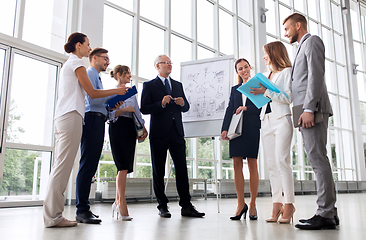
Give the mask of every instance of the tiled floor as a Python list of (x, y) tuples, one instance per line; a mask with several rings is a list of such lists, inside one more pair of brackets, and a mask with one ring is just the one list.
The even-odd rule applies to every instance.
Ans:
[[(366, 193), (356, 193), (352, 194), (338, 194), (338, 200), (337, 204), (341, 225), (335, 230), (304, 231), (293, 228), (300, 218), (309, 218), (315, 213), (316, 207), (315, 203), (316, 195), (296, 196), (296, 211), (293, 224), (266, 223), (265, 219), (271, 215), (271, 197), (258, 197), (257, 206), (259, 219), (255, 221), (246, 220), (236, 221), (229, 220), (236, 208), (236, 198), (220, 199), (220, 213), (218, 213), (218, 206), (215, 198), (204, 200), (196, 198), (193, 202), (199, 211), (206, 212), (206, 218), (196, 219), (185, 218), (180, 216), (180, 208), (176, 200), (169, 203), (172, 218), (168, 219), (160, 218), (157, 214), (156, 203), (129, 203), (130, 215), (135, 218), (130, 222), (124, 222), (111, 217), (111, 204), (98, 204), (92, 205), (93, 212), (100, 215), (103, 221), (100, 225), (79, 224), (73, 228), (43, 228), (42, 207), (4, 208), (0, 210), (0, 240), (17, 239), (78, 240), (86, 239), (90, 240), (99, 239), (107, 240), (116, 239), (162, 239), (166, 240), (175, 239), (266, 239), (276, 240), (293, 239), (316, 240), (320, 239), (347, 240), (365, 239), (366, 229)], [(71, 219), (75, 219), (75, 206), (66, 206), (64, 216)]]

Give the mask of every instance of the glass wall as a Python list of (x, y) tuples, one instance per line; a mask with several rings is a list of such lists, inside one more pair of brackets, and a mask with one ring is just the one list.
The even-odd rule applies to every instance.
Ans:
[(351, 7), (351, 17), (353, 33), (354, 33), (353, 38), (354, 49), (355, 59), (355, 64), (357, 64), (357, 76), (358, 92), (360, 103), (360, 110), (362, 129), (363, 137), (363, 141), (365, 156), (365, 164), (366, 162), (366, 66), (365, 68), (366, 58), (365, 54), (366, 46), (366, 4), (360, 4), (352, 0)]
[[(66, 40), (68, 21), (68, 13), (70, 1), (42, 0), (10, 0), (0, 2), (0, 19), (1, 23), (0, 30), (0, 119), (1, 128), (0, 137), (1, 141), (0, 156), (0, 204), (15, 201), (35, 201), (43, 199), (46, 189), (52, 159), (53, 147), (53, 118), (58, 74), (61, 66), (61, 62), (65, 60), (60, 53), (64, 53), (63, 46)], [(40, 4), (42, 8), (42, 14), (38, 14)]]
[(15, 20), (17, 0), (10, 0), (6, 1), (2, 1), (2, 3), (0, 5), (0, 21), (1, 23), (0, 28), (0, 32), (8, 35), (13, 36), (14, 30), (14, 25), (15, 21), (9, 21), (9, 19), (11, 19)]
[(0, 201), (42, 200), (46, 190), (49, 172), (52, 158), (53, 146), (53, 116), (55, 103), (57, 76), (62, 63), (57, 62), (17, 49), (9, 47), (1, 51), (2, 59), (0, 69), (4, 69), (5, 65), (8, 74), (3, 75), (2, 88), (8, 94), (1, 97), (1, 111), (4, 117), (4, 125), (6, 128), (3, 134), (1, 161), (2, 163), (1, 168)]
[[(279, 40), (284, 43), (292, 61), (296, 50), (296, 44), (290, 44), (283, 34), (282, 20), (292, 12), (299, 12), (307, 16), (309, 32), (318, 35), (323, 39), (326, 49), (326, 73), (325, 78), (334, 113), (329, 122), (328, 156), (331, 163), (336, 180), (359, 180), (356, 175), (356, 164), (361, 159), (356, 159), (355, 148), (358, 131), (354, 126), (353, 119), (360, 116), (362, 125), (363, 145), (366, 153), (366, 54), (366, 6), (363, 1), (345, 0), (351, 4), (350, 15), (352, 26), (345, 26), (341, 1), (337, 0), (265, 0), (267, 21), (264, 28), (260, 27), (258, 19), (253, 19), (257, 10), (256, 2), (243, 0), (159, 0), (155, 1), (143, 0), (100, 0), (104, 5), (103, 16), (93, 16), (103, 18), (103, 29), (99, 30), (103, 47), (108, 48), (111, 61), (110, 68), (120, 63), (131, 67), (133, 84), (138, 87), (138, 99), (140, 99), (144, 82), (156, 77), (157, 72), (152, 63), (156, 56), (163, 53), (168, 54), (173, 62), (172, 78), (180, 80), (180, 62), (230, 55), (235, 58), (244, 57), (252, 63), (254, 69), (258, 68), (256, 60), (263, 57), (255, 50), (263, 48), (255, 41), (254, 26), (259, 26), (258, 32), (266, 32), (266, 42)], [(0, 175), (0, 201), (18, 198), (31, 199), (41, 199), (48, 174), (53, 151), (53, 116), (58, 74), (64, 54), (63, 48), (67, 35), (80, 29), (82, 14), (88, 15), (88, 12), (79, 13), (74, 1), (40, 0), (9, 0), (0, 2), (0, 117), (1, 130)], [(216, 161), (219, 178), (229, 179), (233, 178), (233, 166), (228, 154), (228, 142), (221, 142), (215, 137), (216, 159), (214, 157), (211, 138), (186, 138), (187, 164), (190, 178), (213, 178)], [(295, 179), (314, 179), (314, 175), (304, 150), (301, 135), (298, 131), (294, 131), (292, 153), (292, 166)], [(149, 139), (137, 145), (136, 151), (135, 172), (128, 177), (152, 177)], [(353, 99), (347, 64), (354, 61), (349, 58), (345, 38), (347, 28), (351, 28), (353, 49), (358, 72), (357, 77), (357, 88), (359, 99)], [(97, 177), (114, 177), (116, 173), (109, 147), (108, 131), (106, 131), (104, 150), (101, 159)], [(108, 74), (100, 74), (105, 88), (115, 87), (115, 80), (111, 79)], [(360, 102), (360, 113), (355, 113), (350, 100)], [(147, 114), (144, 118), (148, 129), (150, 119)], [(43, 7), (43, 14), (38, 14), (40, 3)], [(244, 175), (248, 178), (248, 172), (245, 164)], [(169, 169), (167, 160), (167, 175)], [(366, 169), (357, 169), (362, 172)]]
[[(67, 30), (67, 17), (68, 13), (69, 1), (49, 0), (25, 0), (24, 20), (22, 32), (22, 39), (26, 41), (60, 53), (64, 52), (63, 46), (65, 42), (66, 38)], [(42, 14), (39, 14), (40, 6), (42, 6)], [(17, 2), (21, 2), (20, 0)]]
[[(15, 37), (31, 43), (60, 53), (64, 53), (63, 46), (67, 36), (68, 12), (70, 1), (46, 0), (9, 0), (0, 2), (0, 20), (1, 24), (0, 29), (0, 33)], [(39, 14), (40, 6), (42, 6), (42, 14)]]

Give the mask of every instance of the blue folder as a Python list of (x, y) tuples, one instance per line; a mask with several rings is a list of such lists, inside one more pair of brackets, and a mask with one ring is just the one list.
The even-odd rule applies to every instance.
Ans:
[(122, 101), (124, 101), (137, 93), (137, 91), (136, 86), (132, 86), (132, 88), (127, 90), (129, 91), (124, 95), (118, 95), (114, 97), (107, 102), (108, 105), (111, 109), (114, 108), (116, 103)]
[(258, 88), (260, 87), (259, 83), (261, 84), (268, 89), (274, 92), (280, 93), (281, 92), (282, 93), (288, 98), (287, 94), (281, 90), (266, 77), (261, 73), (258, 73), (247, 82), (238, 88), (236, 89), (243, 94), (253, 102), (253, 103), (258, 109), (262, 107), (270, 101), (270, 99), (269, 99), (262, 94), (256, 95), (250, 93), (251, 89), (249, 88)]

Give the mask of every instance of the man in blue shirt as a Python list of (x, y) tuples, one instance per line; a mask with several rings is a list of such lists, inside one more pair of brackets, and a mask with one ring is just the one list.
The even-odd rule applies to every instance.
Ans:
[[(103, 146), (104, 140), (105, 124), (108, 114), (106, 102), (113, 97), (91, 99), (88, 93), (85, 97), (85, 113), (83, 131), (81, 142), (81, 157), (79, 165), (79, 169), (76, 181), (76, 205), (77, 209), (76, 216), (76, 220), (80, 223), (99, 224), (101, 220), (98, 215), (93, 214), (90, 209), (89, 200), (88, 202), (92, 179), (96, 172)], [(96, 89), (104, 89), (99, 75), (100, 71), (106, 71), (109, 64), (108, 50), (101, 48), (96, 48), (91, 51), (89, 57), (90, 65), (87, 71), (88, 76), (95, 90)]]

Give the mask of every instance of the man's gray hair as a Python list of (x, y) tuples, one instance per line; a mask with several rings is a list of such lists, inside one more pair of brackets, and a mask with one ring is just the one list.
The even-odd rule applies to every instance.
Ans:
[(154, 67), (157, 69), (156, 65), (160, 62), (162, 57), (164, 56), (169, 57), (169, 56), (165, 54), (160, 54), (162, 55), (158, 55), (155, 60), (154, 63)]

